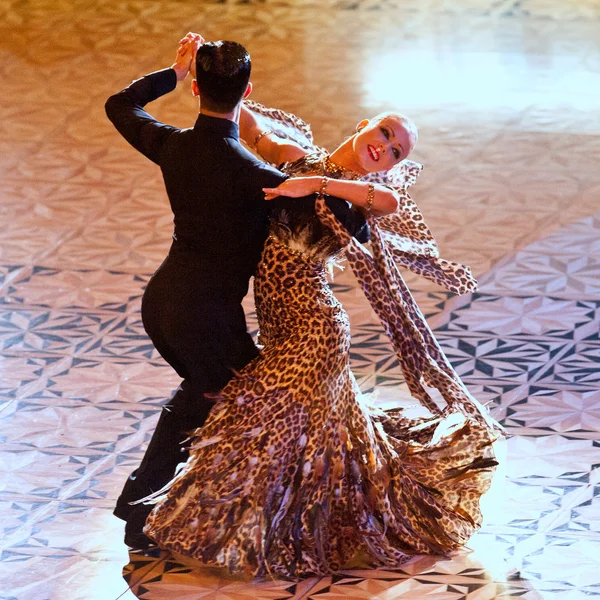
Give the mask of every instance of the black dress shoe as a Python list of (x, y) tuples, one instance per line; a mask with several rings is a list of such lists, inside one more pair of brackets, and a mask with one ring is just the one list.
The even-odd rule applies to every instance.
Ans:
[(125, 536), (124, 540), (126, 545), (134, 549), (148, 549), (157, 545), (147, 536), (143, 532), (144, 525), (147, 517), (154, 507), (153, 505), (137, 504), (139, 505), (128, 505), (128, 512), (125, 527)]
[(156, 543), (147, 536), (142, 532), (136, 532), (138, 533), (130, 532), (131, 533), (126, 532), (124, 539), (125, 544), (132, 549), (141, 550), (145, 550), (153, 548), (156, 548)]

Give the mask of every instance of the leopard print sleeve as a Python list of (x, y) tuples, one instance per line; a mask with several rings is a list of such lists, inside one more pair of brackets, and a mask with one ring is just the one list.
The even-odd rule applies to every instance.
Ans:
[(362, 180), (388, 186), (396, 192), (399, 200), (399, 207), (396, 212), (377, 219), (377, 228), (387, 255), (396, 265), (410, 270), (459, 295), (476, 290), (477, 284), (468, 266), (440, 258), (438, 246), (418, 207), (408, 193), (408, 188), (414, 184), (423, 168), (421, 164), (405, 159), (388, 172), (372, 173), (362, 178)]
[[(346, 257), (369, 302), (378, 316), (393, 347), (412, 395), (434, 414), (441, 413), (445, 410), (456, 409), (475, 418), (494, 431), (498, 427), (486, 410), (469, 392), (448, 360), (436, 339), (397, 268), (395, 256), (389, 250), (384, 228), (379, 227), (379, 219), (372, 217), (369, 221), (371, 229), (371, 253), (348, 234), (329, 209), (321, 195), (316, 202), (317, 214), (325, 226), (334, 232), (340, 243), (344, 245)], [(448, 408), (440, 408), (430, 395), (428, 388), (437, 389)], [(420, 258), (427, 260), (435, 258), (424, 254)], [(416, 257), (411, 254), (410, 260), (413, 265)]]

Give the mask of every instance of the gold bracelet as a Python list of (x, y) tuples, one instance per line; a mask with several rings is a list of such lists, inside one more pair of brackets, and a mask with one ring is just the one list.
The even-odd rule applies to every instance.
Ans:
[(325, 176), (322, 178), (321, 185), (319, 191), (319, 196), (324, 196), (327, 185), (328, 185), (329, 179), (329, 178)]
[(371, 215), (372, 209), (373, 204), (375, 196), (375, 187), (373, 183), (369, 183), (368, 186), (367, 201), (366, 208), (368, 215)]
[(254, 141), (253, 146), (256, 150), (258, 150), (257, 145), (260, 140), (265, 136), (275, 132), (272, 130), (266, 130), (264, 131), (263, 131), (257, 135)]

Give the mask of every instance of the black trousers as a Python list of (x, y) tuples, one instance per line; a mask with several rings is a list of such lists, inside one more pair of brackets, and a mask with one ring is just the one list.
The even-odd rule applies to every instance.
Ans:
[(189, 458), (183, 443), (190, 431), (203, 425), (214, 403), (212, 399), (204, 395), (220, 391), (234, 374), (258, 355), (258, 351), (247, 331), (245, 317), (241, 303), (248, 281), (235, 288), (236, 278), (226, 278), (194, 253), (183, 251), (174, 246), (165, 261), (149, 282), (142, 300), (142, 319), (147, 333), (158, 351), (183, 379), (181, 385), (163, 408), (156, 428), (139, 468), (130, 475), (117, 502), (114, 515), (129, 521), (134, 513), (141, 527), (152, 506), (128, 504), (160, 489), (173, 477), (177, 464)]

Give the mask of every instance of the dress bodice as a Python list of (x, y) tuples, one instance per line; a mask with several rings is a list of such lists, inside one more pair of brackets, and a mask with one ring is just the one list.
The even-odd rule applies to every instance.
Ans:
[(273, 236), (269, 236), (265, 243), (262, 256), (254, 281), (254, 296), (257, 315), (260, 325), (260, 344), (272, 343), (274, 339), (288, 338), (296, 333), (304, 334), (310, 330), (310, 324), (314, 322), (316, 315), (325, 312), (332, 318), (346, 320), (347, 316), (328, 284), (325, 260), (317, 258), (299, 250), (294, 250)]
[[(272, 236), (291, 248), (305, 253), (315, 258), (325, 260), (337, 257), (341, 253), (342, 247), (328, 228), (324, 226), (316, 214), (313, 204), (301, 204), (291, 199), (290, 203), (283, 208), (278, 208), (272, 213), (270, 231)], [(325, 176), (330, 178), (351, 180), (360, 178), (359, 174), (341, 167), (332, 162), (327, 152), (319, 150), (308, 154), (293, 162), (284, 163), (280, 168), (288, 176)], [(349, 232), (353, 236), (362, 242), (368, 241), (369, 237), (368, 227), (364, 216), (347, 202), (338, 198), (328, 197), (327, 204), (336, 217)]]

